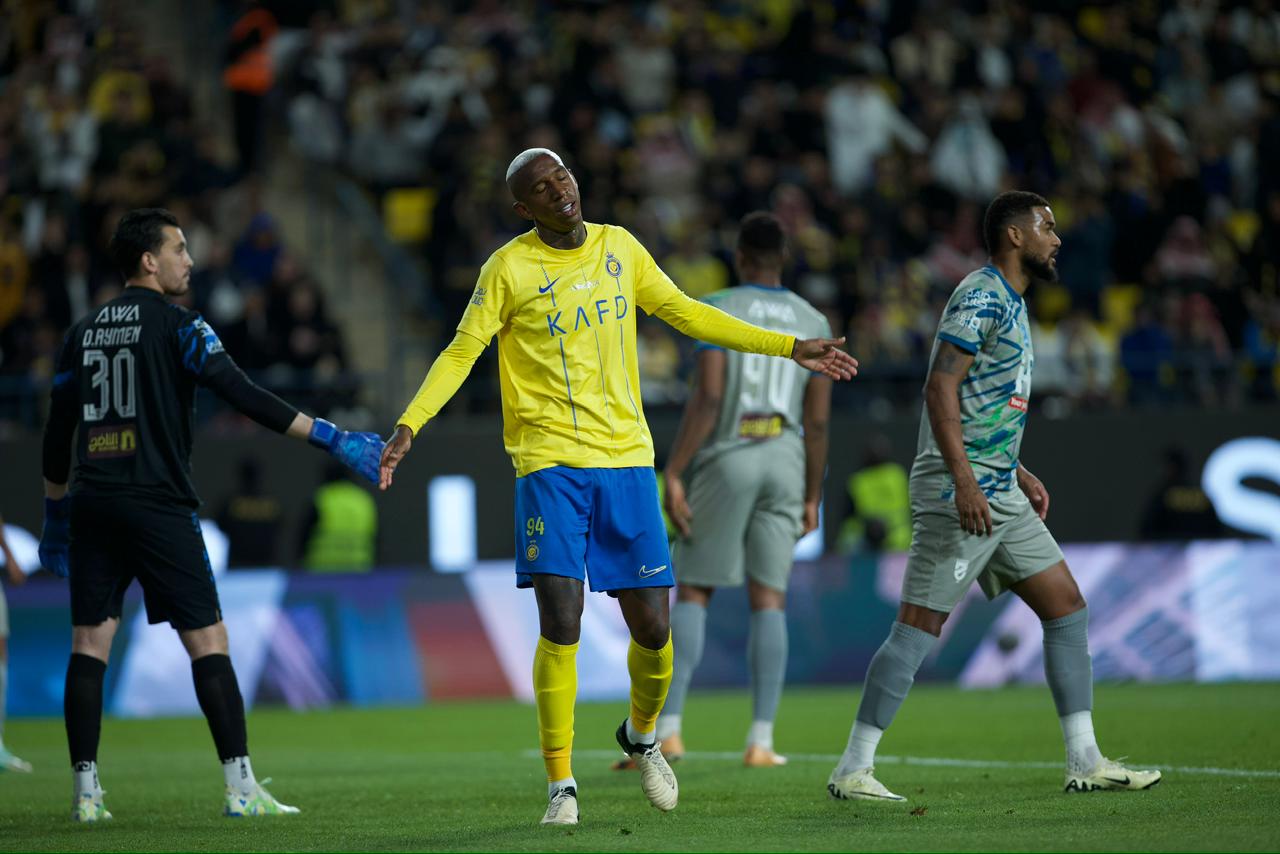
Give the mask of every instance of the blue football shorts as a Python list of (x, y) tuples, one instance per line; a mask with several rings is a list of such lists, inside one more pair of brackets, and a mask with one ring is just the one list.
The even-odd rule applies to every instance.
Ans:
[(650, 587), (670, 587), (675, 584), (665, 527), (660, 510), (655, 473), (652, 468), (575, 468), (556, 466), (516, 478), (515, 505), (515, 527), (517, 587), (532, 587), (532, 574), (549, 574), (585, 580), (593, 592), (603, 592)]

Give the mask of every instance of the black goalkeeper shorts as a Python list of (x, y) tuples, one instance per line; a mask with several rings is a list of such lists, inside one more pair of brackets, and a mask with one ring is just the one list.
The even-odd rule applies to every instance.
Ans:
[(73, 495), (71, 506), (70, 580), (72, 625), (91, 626), (121, 616), (125, 592), (135, 578), (141, 583), (149, 623), (169, 622), (177, 631), (199, 629), (221, 622), (222, 616), (214, 578), (195, 512), (184, 506), (137, 498)]

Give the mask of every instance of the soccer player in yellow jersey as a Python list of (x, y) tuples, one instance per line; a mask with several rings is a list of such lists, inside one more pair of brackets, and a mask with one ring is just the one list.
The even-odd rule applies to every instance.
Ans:
[(615, 737), (641, 770), (642, 787), (651, 804), (664, 812), (677, 806), (678, 785), (655, 740), (655, 722), (665, 700), (672, 672), (668, 592), (675, 580), (657, 495), (652, 440), (641, 407), (636, 351), (636, 310), (640, 307), (693, 337), (723, 347), (793, 359), (804, 367), (840, 380), (854, 376), (858, 362), (837, 347), (844, 339), (799, 339), (751, 325), (688, 297), (660, 270), (644, 247), (624, 228), (583, 222), (577, 181), (558, 155), (548, 149), (529, 149), (512, 160), (506, 176), (516, 212), (534, 226), (493, 253), (484, 266), (452, 343), (439, 355), (399, 421), (381, 462), (381, 487), (386, 490), (417, 433), (455, 393), (492, 337), (497, 334), (505, 445), (516, 469), (515, 529), (517, 586), (535, 588), (541, 630), (532, 667), (540, 736), (551, 800), (542, 824), (578, 823), (577, 785), (571, 771), (577, 652), (585, 584), (616, 597), (632, 637), (627, 663), (631, 681), (630, 712)]

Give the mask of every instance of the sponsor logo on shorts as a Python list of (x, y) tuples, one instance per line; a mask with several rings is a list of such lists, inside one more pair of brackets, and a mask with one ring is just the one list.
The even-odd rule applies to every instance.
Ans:
[(87, 436), (88, 445), (87, 454), (90, 459), (103, 459), (130, 456), (136, 453), (137, 445), (137, 434), (135, 425), (117, 425), (115, 426), (102, 426), (90, 429)]
[(1010, 398), (1008, 405), (1010, 407), (1023, 412), (1027, 412), (1029, 403), (1028, 398), (1015, 395)]
[(956, 559), (953, 575), (957, 583), (963, 582), (967, 575), (970, 559)]
[(746, 439), (763, 439), (774, 438), (782, 434), (783, 420), (780, 415), (772, 414), (747, 414), (742, 416), (739, 423), (739, 437)]
[(646, 565), (642, 565), (638, 572), (639, 576), (642, 578), (646, 578), (651, 577), (661, 572), (667, 568), (666, 564), (659, 566), (649, 570)]

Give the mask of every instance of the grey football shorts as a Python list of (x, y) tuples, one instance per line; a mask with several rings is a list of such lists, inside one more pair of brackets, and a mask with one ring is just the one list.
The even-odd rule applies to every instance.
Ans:
[(993, 526), (991, 535), (973, 535), (962, 530), (954, 501), (921, 497), (917, 494), (936, 495), (938, 490), (923, 488), (912, 482), (912, 538), (902, 590), (902, 601), (950, 614), (975, 579), (988, 599), (992, 599), (1015, 584), (1064, 560), (1061, 549), (1024, 494), (1017, 488), (989, 500)]
[(692, 515), (691, 535), (687, 538), (679, 537), (671, 545), (677, 583), (705, 587), (740, 587), (747, 577), (775, 590), (786, 591), (796, 543), (803, 531), (804, 449), (798, 437), (786, 436), (774, 440), (732, 448), (697, 466), (687, 482), (687, 495)]

